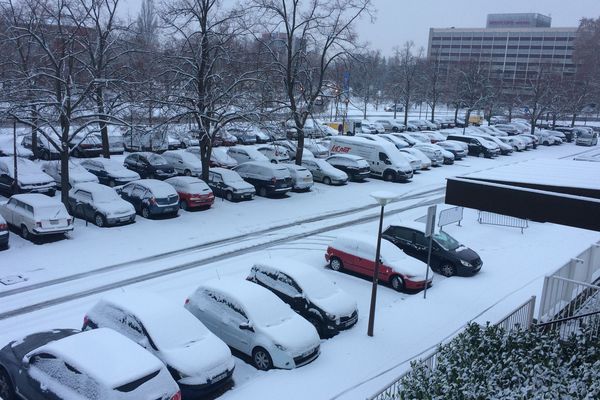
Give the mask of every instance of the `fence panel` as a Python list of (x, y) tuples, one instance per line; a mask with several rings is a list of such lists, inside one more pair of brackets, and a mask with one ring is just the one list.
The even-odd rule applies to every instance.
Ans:
[(524, 229), (528, 228), (528, 222), (527, 220), (505, 215), (493, 213), (485, 211), (478, 211), (478, 216), (477, 221), (481, 224), (496, 225), (501, 226), (512, 227), (521, 229), (521, 233), (523, 233)]

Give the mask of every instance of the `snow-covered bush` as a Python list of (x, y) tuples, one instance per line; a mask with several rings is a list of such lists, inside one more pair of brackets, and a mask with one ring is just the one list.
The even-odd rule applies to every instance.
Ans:
[(491, 325), (483, 326), (473, 323), (448, 344), (440, 346), (435, 366), (432, 371), (421, 361), (412, 363), (413, 369), (401, 381), (399, 399), (478, 399), (600, 399), (600, 342), (597, 329), (582, 328), (581, 334), (562, 342), (556, 332), (543, 332), (538, 329), (511, 331), (508, 335), (502, 328)]

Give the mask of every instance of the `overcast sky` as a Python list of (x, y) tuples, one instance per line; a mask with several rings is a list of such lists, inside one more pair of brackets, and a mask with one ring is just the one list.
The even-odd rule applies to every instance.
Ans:
[[(372, 48), (379, 49), (386, 55), (391, 54), (394, 46), (401, 46), (405, 41), (412, 40), (418, 46), (427, 47), (429, 28), (434, 27), (485, 27), (487, 13), (534, 12), (552, 16), (552, 27), (576, 27), (582, 17), (600, 18), (600, 0), (372, 0), (377, 10), (376, 19), (373, 25), (365, 19), (359, 24), (358, 29), (361, 40), (370, 42)], [(122, 0), (122, 15), (134, 18), (137, 14), (142, 0)], [(161, 0), (155, 0), (156, 4)]]

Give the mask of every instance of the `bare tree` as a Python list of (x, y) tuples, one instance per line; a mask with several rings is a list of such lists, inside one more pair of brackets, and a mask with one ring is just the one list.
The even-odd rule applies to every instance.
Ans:
[(530, 116), (531, 134), (534, 134), (538, 121), (543, 114), (549, 109), (556, 96), (558, 95), (556, 89), (560, 79), (559, 75), (554, 73), (550, 64), (542, 64), (535, 70), (529, 71), (525, 81), (526, 104), (528, 104)]
[(423, 94), (423, 97), (431, 109), (431, 122), (434, 122), (436, 108), (444, 94), (444, 85), (439, 56), (434, 55), (430, 58), (419, 62), (420, 67), (421, 85), (421, 90)]
[(414, 99), (417, 89), (419, 76), (418, 71), (418, 60), (422, 58), (423, 49), (420, 49), (417, 54), (413, 54), (414, 43), (411, 41), (407, 41), (403, 46), (401, 50), (396, 49), (395, 59), (397, 63), (396, 73), (397, 74), (395, 78), (399, 99), (404, 109), (404, 124), (408, 124), (408, 115), (409, 109)]
[(489, 100), (493, 93), (490, 84), (488, 71), (479, 63), (475, 60), (456, 65), (456, 93), (458, 101), (462, 107), (466, 108), (465, 119), (465, 126), (468, 126), (471, 113), (475, 110), (481, 109)]
[(371, 0), (251, 0), (259, 25), (254, 29), (255, 37), (267, 51), (270, 57), (270, 67), (276, 75), (286, 95), (285, 101), (278, 104), (279, 109), (288, 109), (298, 134), (298, 148), (296, 156), (296, 163), (301, 164), (304, 145), (304, 127), (306, 120), (314, 111), (317, 101), (321, 96), (327, 73), (337, 60), (347, 55), (354, 50), (357, 39), (353, 29), (360, 16), (364, 14), (371, 15)]

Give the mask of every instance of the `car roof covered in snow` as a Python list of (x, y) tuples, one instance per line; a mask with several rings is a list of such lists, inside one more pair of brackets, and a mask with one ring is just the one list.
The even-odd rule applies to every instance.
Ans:
[(330, 156), (326, 159), (328, 160), (331, 158), (343, 158), (355, 161), (359, 161), (364, 159), (365, 158), (356, 155), (348, 154), (335, 153)]
[(400, 221), (398, 222), (392, 223), (387, 226), (384, 230), (392, 226), (397, 226), (409, 228), (414, 229), (418, 231), (425, 232), (426, 228), (426, 227), (425, 223), (420, 222), (416, 221)]
[(101, 328), (75, 334), (49, 343), (38, 348), (28, 354), (48, 353), (56, 356), (77, 369), (84, 372), (101, 383), (111, 388), (115, 388), (160, 370), (164, 366), (158, 359), (134, 342), (113, 330), (105, 328)]
[(73, 189), (81, 189), (87, 191), (91, 193), (109, 193), (109, 192), (113, 193), (116, 191), (110, 187), (94, 182), (81, 182), (83, 183), (78, 183), (73, 186)]
[(63, 204), (53, 198), (43, 194), (35, 193), (25, 193), (23, 194), (17, 194), (10, 197), (13, 198), (35, 207), (59, 206)]
[(177, 194), (174, 188), (169, 184), (159, 180), (153, 179), (141, 179), (131, 183), (140, 185), (152, 191), (155, 196), (162, 197), (166, 197)]

